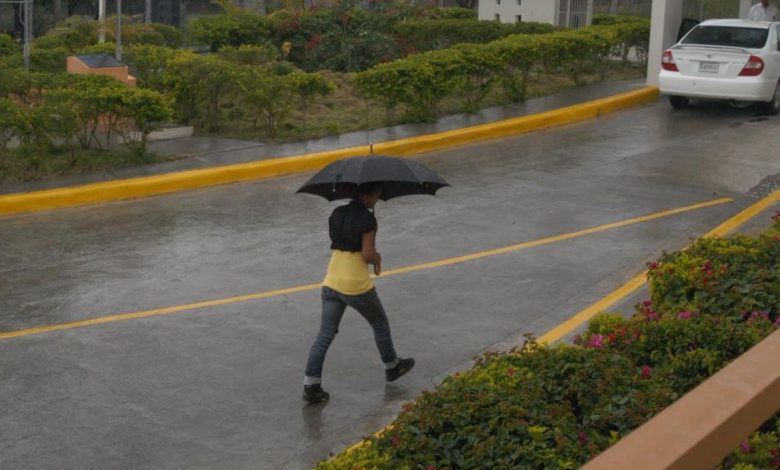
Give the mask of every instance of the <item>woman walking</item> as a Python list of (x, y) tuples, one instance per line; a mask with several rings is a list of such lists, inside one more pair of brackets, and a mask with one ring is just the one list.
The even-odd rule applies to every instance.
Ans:
[(382, 190), (381, 184), (371, 183), (358, 186), (356, 197), (348, 204), (335, 209), (329, 219), (332, 255), (322, 289), (322, 313), (320, 330), (311, 348), (305, 372), (303, 399), (311, 404), (328, 400), (329, 395), (321, 386), (322, 369), (327, 350), (337, 333), (340, 322), (347, 306), (354, 308), (368, 321), (373, 330), (376, 344), (385, 367), (386, 381), (394, 381), (412, 369), (415, 363), (413, 358), (400, 359), (394, 349), (388, 320), (369, 274), (369, 265), (373, 265), (374, 274), (380, 275), (382, 259), (376, 248), (377, 221), (371, 210), (380, 198)]

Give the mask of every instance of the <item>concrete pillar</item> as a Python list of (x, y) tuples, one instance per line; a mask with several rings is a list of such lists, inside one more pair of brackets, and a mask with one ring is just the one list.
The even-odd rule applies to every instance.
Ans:
[(676, 42), (677, 36), (682, 19), (682, 1), (678, 0), (653, 0), (652, 5), (651, 28), (648, 55), (647, 84), (657, 86), (658, 82), (658, 74), (661, 68), (661, 59), (664, 51)]
[(754, 2), (751, 0), (740, 0), (739, 13), (739, 17), (742, 18), (746, 18), (748, 17), (749, 11), (752, 6)]

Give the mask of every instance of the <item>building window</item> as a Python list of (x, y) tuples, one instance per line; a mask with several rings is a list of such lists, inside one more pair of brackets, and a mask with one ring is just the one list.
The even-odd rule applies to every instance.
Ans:
[(500, 21), (500, 14), (495, 14), (495, 21)]
[(517, 23), (521, 23), (522, 21), (522, 15), (516, 15), (516, 21)]
[(587, 26), (588, 12), (588, 0), (561, 0), (558, 25), (575, 29)]

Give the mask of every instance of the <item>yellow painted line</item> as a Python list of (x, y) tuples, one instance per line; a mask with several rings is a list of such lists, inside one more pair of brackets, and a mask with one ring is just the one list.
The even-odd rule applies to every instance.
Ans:
[(732, 202), (732, 198), (721, 198), (713, 200), (624, 220), (577, 231), (526, 242), (518, 244), (490, 250), (482, 251), (462, 256), (389, 270), (381, 275), (382, 277), (453, 265), (479, 259), (508, 253), (520, 250), (553, 243), (621, 227), (650, 221), (686, 212)]
[(552, 343), (564, 337), (592, 318), (596, 315), (606, 310), (644, 285), (647, 280), (647, 271), (644, 271), (619, 288), (585, 309), (581, 311), (538, 338), (539, 343)]
[[(368, 145), (350, 148), (225, 166), (113, 181), (70, 187), (0, 196), (0, 215), (14, 214), (145, 197), (232, 183), (257, 180), (284, 175), (317, 170), (334, 161), (349, 157), (369, 154)], [(374, 144), (374, 152), (388, 155), (407, 156), (469, 144), (490, 139), (500, 138), (581, 121), (629, 107), (650, 102), (658, 98), (658, 90), (653, 86), (589, 102), (528, 116), (434, 134)]]
[[(554, 343), (572, 332), (599, 313), (603, 312), (635, 291), (647, 282), (647, 270), (630, 280), (622, 286), (560, 324), (538, 338), (538, 342), (549, 344)], [(703, 237), (725, 236), (739, 228), (745, 223), (780, 201), (780, 189), (730, 218), (714, 229), (707, 233)], [(367, 438), (342, 451), (346, 453), (354, 452), (370, 444)], [(372, 436), (376, 437), (393, 429), (392, 423), (383, 429), (377, 432)], [(335, 459), (337, 455), (330, 459)]]
[[(647, 281), (647, 271), (644, 271), (619, 288), (541, 336), (538, 341), (542, 343), (552, 343), (566, 336), (598, 314), (605, 311), (615, 304), (622, 300), (644, 285)], [(758, 201), (705, 234), (704, 238), (725, 236), (733, 232), (750, 220), (780, 201), (780, 189)]]
[(38, 334), (56, 331), (67, 330), (109, 323), (171, 314), (191, 310), (237, 303), (242, 302), (292, 294), (313, 290), (320, 288), (320, 283), (306, 285), (227, 298), (199, 302), (130, 313), (117, 314), (79, 321), (38, 327), (21, 330), (0, 333), (0, 339), (5, 339)]
[[(713, 206), (732, 202), (732, 198), (721, 198), (606, 224), (586, 229), (491, 250), (482, 251), (463, 256), (389, 270), (383, 273), (383, 277), (448, 266), (518, 251), (626, 226), (646, 222)], [(79, 321), (6, 332), (0, 332), (0, 340), (57, 331), (73, 329), (109, 323), (171, 314), (191, 310), (219, 306), (304, 292), (319, 289), (322, 285), (318, 283), (282, 289), (255, 293), (241, 296), (218, 299), (129, 313), (123, 313)]]

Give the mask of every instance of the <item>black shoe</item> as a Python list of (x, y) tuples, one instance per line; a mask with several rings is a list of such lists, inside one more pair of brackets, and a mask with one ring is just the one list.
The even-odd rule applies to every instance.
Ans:
[(411, 370), (414, 366), (415, 362), (413, 358), (408, 358), (404, 359), (400, 359), (397, 365), (394, 368), (385, 370), (386, 376), (386, 380), (390, 382), (395, 380), (399, 378)]
[(311, 385), (304, 385), (303, 399), (307, 402), (311, 404), (316, 403), (327, 401), (329, 398), (329, 393), (323, 390), (320, 384), (315, 384)]

